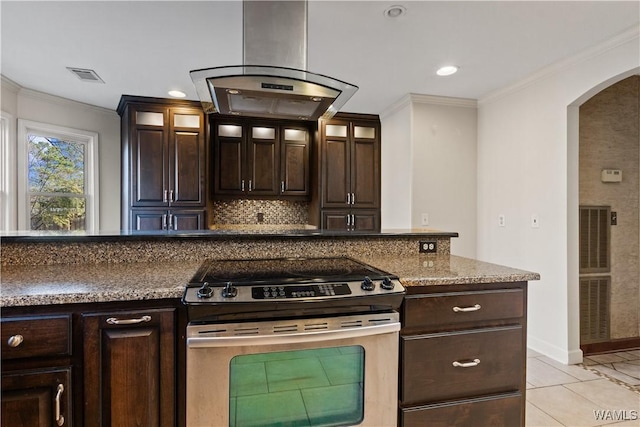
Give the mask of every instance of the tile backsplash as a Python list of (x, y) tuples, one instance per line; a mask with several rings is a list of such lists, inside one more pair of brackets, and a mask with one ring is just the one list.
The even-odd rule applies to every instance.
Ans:
[(217, 201), (213, 201), (212, 212), (212, 226), (229, 225), (263, 224), (268, 225), (303, 224), (308, 224), (308, 216), (309, 202), (281, 200), (261, 200), (239, 199), (241, 200)]

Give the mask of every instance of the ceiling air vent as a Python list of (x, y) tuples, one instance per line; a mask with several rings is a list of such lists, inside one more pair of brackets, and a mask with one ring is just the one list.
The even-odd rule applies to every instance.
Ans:
[(86, 82), (105, 83), (97, 74), (94, 70), (77, 68), (67, 67), (67, 69), (75, 75), (81, 80)]

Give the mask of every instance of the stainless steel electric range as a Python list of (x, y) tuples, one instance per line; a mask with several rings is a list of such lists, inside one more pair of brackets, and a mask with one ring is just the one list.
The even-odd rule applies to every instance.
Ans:
[(183, 299), (188, 311), (187, 342), (187, 426), (270, 426), (274, 425), (311, 426), (368, 426), (395, 425), (397, 409), (397, 384), (399, 315), (396, 310), (400, 307), (405, 290), (396, 276), (347, 257), (291, 258), (239, 260), (209, 260), (202, 265), (186, 288)]

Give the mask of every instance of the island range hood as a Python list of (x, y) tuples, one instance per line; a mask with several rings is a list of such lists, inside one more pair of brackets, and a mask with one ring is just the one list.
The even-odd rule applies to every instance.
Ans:
[(205, 112), (242, 116), (316, 121), (320, 118), (331, 118), (357, 90), (357, 86), (326, 76), (306, 71), (307, 65), (307, 1), (243, 1), (243, 65), (216, 67), (206, 69), (192, 70), (190, 74)]

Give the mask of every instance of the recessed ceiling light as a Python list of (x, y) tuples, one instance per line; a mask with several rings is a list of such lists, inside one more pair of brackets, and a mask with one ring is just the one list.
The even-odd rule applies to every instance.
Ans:
[(404, 15), (406, 13), (406, 9), (404, 6), (398, 5), (394, 5), (385, 9), (383, 13), (385, 17), (390, 18), (397, 18)]
[(178, 90), (170, 90), (168, 93), (170, 96), (178, 98), (182, 98), (186, 97), (186, 93), (183, 92)]
[(449, 66), (444, 66), (440, 68), (436, 71), (436, 74), (440, 76), (448, 76), (454, 74), (458, 71), (458, 67), (456, 66), (451, 65)]

